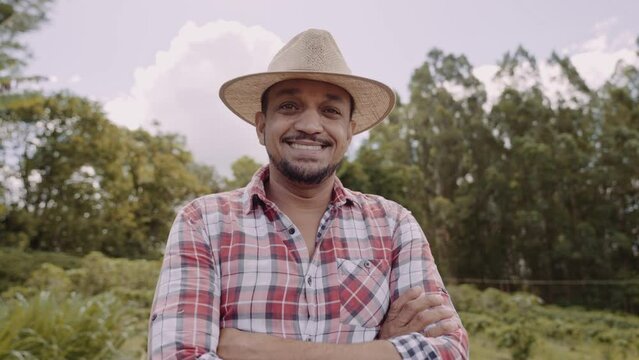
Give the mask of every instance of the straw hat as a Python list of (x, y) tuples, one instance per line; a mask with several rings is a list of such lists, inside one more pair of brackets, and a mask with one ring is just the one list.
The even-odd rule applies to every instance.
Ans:
[(242, 119), (254, 125), (255, 114), (261, 110), (261, 97), (264, 91), (276, 83), (291, 79), (306, 79), (327, 82), (338, 86), (344, 89), (353, 97), (355, 105), (355, 111), (352, 118), (356, 123), (354, 133), (359, 133), (372, 127), (381, 121), (390, 113), (395, 103), (395, 94), (386, 84), (370, 79), (353, 75), (330, 32), (322, 30), (310, 29), (297, 35), (291, 40), (274, 56), (266, 72), (258, 73), (239, 77), (228, 81), (221, 86), (219, 94), (225, 105)]

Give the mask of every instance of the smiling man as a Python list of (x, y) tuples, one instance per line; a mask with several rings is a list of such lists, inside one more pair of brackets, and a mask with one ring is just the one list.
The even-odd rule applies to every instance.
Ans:
[(322, 30), (308, 30), (296, 36), (274, 57), (267, 72), (239, 77), (224, 84), (219, 92), (224, 103), (241, 118), (255, 126), (258, 139), (268, 152), (269, 164), (258, 171), (246, 188), (195, 199), (180, 211), (170, 233), (152, 310), (149, 332), (149, 357), (155, 359), (400, 359), (466, 359), (468, 355), (468, 338), (437, 271), (427, 240), (410, 212), (392, 201), (346, 189), (335, 175), (353, 136), (377, 124), (389, 114), (395, 101), (393, 90), (376, 81), (352, 75), (331, 35)]

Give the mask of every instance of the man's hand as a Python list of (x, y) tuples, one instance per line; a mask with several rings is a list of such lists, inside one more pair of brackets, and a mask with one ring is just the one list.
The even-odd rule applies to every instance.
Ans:
[(379, 339), (385, 339), (414, 332), (420, 332), (429, 337), (437, 337), (455, 331), (461, 326), (458, 320), (454, 317), (455, 311), (445, 303), (441, 295), (432, 293), (427, 293), (421, 288), (411, 288), (403, 294), (395, 301), (391, 304), (385, 320), (380, 330)]

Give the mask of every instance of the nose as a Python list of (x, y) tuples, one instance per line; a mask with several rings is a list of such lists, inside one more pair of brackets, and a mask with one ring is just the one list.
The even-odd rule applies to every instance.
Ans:
[(309, 109), (309, 110), (303, 112), (296, 121), (294, 126), (296, 130), (309, 134), (316, 134), (322, 132), (323, 127), (321, 121), (321, 115), (314, 111)]

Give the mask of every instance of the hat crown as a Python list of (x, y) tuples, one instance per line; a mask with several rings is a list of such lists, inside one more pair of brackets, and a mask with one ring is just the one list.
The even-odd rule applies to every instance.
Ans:
[(299, 34), (292, 39), (275, 55), (268, 68), (268, 72), (306, 71), (345, 74), (350, 75), (351, 71), (347, 64), (332, 35), (327, 31), (315, 29), (309, 29)]
[(355, 123), (354, 134), (364, 131), (381, 122), (390, 112), (395, 104), (395, 95), (392, 89), (386, 85), (375, 80), (353, 75), (332, 35), (327, 31), (315, 29), (309, 29), (299, 34), (289, 41), (273, 58), (266, 72), (256, 73), (242, 76), (229, 80), (221, 86), (219, 94), (225, 105), (242, 119), (255, 126), (256, 114), (261, 111), (261, 99), (268, 88), (279, 82), (296, 79), (326, 82), (340, 87), (349, 93), (354, 101), (355, 108), (350, 119)]

